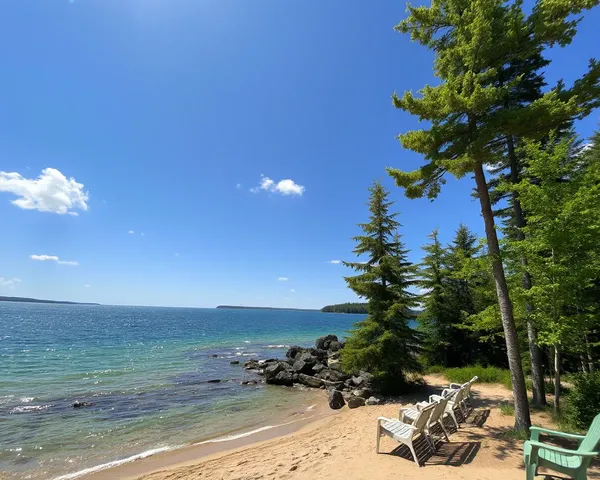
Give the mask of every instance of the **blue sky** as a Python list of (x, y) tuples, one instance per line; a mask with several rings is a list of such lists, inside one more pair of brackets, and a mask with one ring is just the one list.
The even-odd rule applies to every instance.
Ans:
[[(478, 204), (470, 197), (472, 179), (450, 180), (437, 201), (407, 200), (385, 175), (384, 166), (414, 168), (421, 162), (418, 155), (402, 150), (394, 136), (418, 125), (417, 120), (391, 107), (390, 94), (432, 83), (431, 54), (392, 29), (404, 15), (403, 1), (350, 1), (134, 0), (22, 0), (1, 5), (3, 24), (0, 34), (0, 166), (6, 191), (0, 193), (0, 294), (119, 304), (213, 306), (221, 303), (305, 307), (355, 300), (342, 279), (349, 271), (330, 260), (351, 260), (356, 223), (366, 220), (367, 186), (377, 178), (392, 190), (412, 259), (418, 261), (426, 235), (438, 226), (443, 241), (448, 241), (461, 221), (482, 235)], [(566, 49), (552, 51), (548, 79), (571, 81), (583, 73), (589, 58), (596, 54), (600, 8), (586, 14), (574, 43)], [(582, 136), (589, 136), (598, 123), (598, 112), (576, 125)], [(42, 183), (31, 182), (43, 174)]]

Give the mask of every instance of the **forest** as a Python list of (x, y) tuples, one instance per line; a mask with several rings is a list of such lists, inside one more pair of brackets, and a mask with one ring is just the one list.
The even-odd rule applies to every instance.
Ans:
[[(576, 425), (583, 428), (600, 409), (600, 375), (597, 370), (600, 339), (600, 130), (588, 139), (577, 134), (577, 121), (593, 113), (600, 103), (600, 65), (593, 59), (581, 67), (585, 73), (571, 84), (549, 85), (545, 77), (549, 48), (569, 48), (582, 14), (599, 2), (578, 0), (538, 1), (528, 13), (519, 2), (487, 1), (465, 3), (459, 0), (448, 0), (425, 6), (408, 6), (408, 15), (395, 29), (432, 52), (436, 85), (392, 95), (392, 106), (417, 118), (424, 127), (397, 135), (402, 148), (422, 155), (423, 163), (414, 171), (402, 170), (402, 149), (395, 167), (386, 170), (407, 197), (436, 199), (449, 176), (473, 179), (463, 195), (474, 195), (479, 203), (486, 238), (478, 238), (466, 225), (457, 225), (449, 244), (442, 243), (437, 228), (422, 243), (422, 262), (410, 263), (397, 212), (387, 190), (377, 181), (369, 188), (369, 216), (354, 239), (356, 260), (343, 262), (357, 274), (345, 278), (349, 288), (368, 303), (368, 316), (355, 325), (342, 354), (342, 367), (349, 372), (365, 369), (373, 373), (382, 392), (406, 389), (424, 370), (506, 368), (506, 379), (514, 394), (515, 431), (526, 431), (530, 425), (530, 408), (544, 408), (550, 402), (555, 416), (568, 415)], [(569, 396), (563, 384), (565, 374), (569, 376)], [(414, 309), (423, 309), (417, 319)], [(419, 328), (410, 328), (415, 319)]]

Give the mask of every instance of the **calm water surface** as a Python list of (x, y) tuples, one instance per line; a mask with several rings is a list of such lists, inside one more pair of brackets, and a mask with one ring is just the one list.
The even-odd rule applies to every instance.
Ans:
[[(252, 428), (274, 418), (274, 412), (300, 407), (310, 398), (310, 393), (297, 388), (240, 385), (241, 380), (255, 378), (240, 366), (229, 364), (235, 359), (282, 357), (290, 344), (311, 345), (318, 336), (332, 332), (342, 337), (361, 316), (289, 311), (201, 309), (31, 304), (0, 302), (0, 478), (52, 478), (157, 449), (172, 448), (236, 430)], [(91, 407), (74, 409), (71, 404), (76, 400), (94, 403)]]

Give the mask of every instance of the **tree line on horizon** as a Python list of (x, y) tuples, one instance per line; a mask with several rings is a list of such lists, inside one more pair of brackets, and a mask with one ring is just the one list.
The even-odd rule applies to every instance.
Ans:
[[(349, 287), (368, 302), (369, 316), (356, 324), (342, 353), (342, 366), (348, 371), (371, 370), (382, 390), (394, 391), (403, 386), (411, 372), (420, 372), (425, 365), (459, 366), (479, 363), (509, 367), (515, 403), (515, 429), (525, 430), (531, 425), (525, 375), (531, 376), (532, 405), (546, 404), (544, 374), (550, 370), (554, 376), (554, 410), (560, 409), (561, 371), (594, 374), (600, 340), (600, 132), (584, 146), (573, 125), (600, 105), (600, 65), (592, 58), (585, 73), (570, 86), (561, 81), (549, 87), (543, 69), (551, 63), (545, 55), (550, 47), (567, 47), (575, 37), (582, 12), (597, 5), (599, 0), (537, 0), (529, 14), (524, 12), (521, 1), (483, 0), (433, 0), (429, 6), (407, 6), (408, 16), (394, 28), (433, 52), (436, 85), (392, 97), (393, 106), (416, 116), (428, 127), (399, 134), (402, 147), (423, 155), (424, 164), (412, 172), (388, 167), (387, 172), (408, 198), (437, 198), (449, 175), (474, 177), (474, 191), (464, 191), (479, 199), (486, 237), (478, 240), (465, 226), (459, 226), (450, 245), (441, 245), (437, 229), (429, 235), (421, 265), (410, 263), (388, 191), (377, 181), (370, 187), (369, 220), (361, 225), (354, 252), (362, 261), (343, 263), (358, 273), (346, 279)], [(425, 307), (416, 330), (409, 326), (419, 305)], [(420, 287), (422, 295), (410, 293)]]

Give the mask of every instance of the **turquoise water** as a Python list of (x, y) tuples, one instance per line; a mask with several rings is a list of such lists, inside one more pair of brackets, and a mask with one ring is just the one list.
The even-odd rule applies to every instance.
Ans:
[[(297, 388), (240, 385), (242, 380), (256, 377), (230, 361), (235, 359), (283, 357), (289, 344), (311, 345), (317, 337), (329, 333), (342, 336), (361, 316), (292, 311), (200, 309), (34, 304), (1, 302), (0, 310), (0, 478), (52, 478), (157, 449), (174, 448), (244, 428), (249, 429), (277, 416), (275, 412), (298, 407), (311, 398), (310, 393)], [(90, 407), (74, 409), (71, 404), (76, 400), (94, 403)]]

